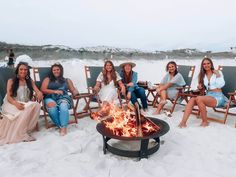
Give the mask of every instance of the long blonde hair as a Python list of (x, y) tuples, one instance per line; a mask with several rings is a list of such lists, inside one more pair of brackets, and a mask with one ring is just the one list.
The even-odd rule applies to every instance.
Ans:
[(205, 86), (204, 85), (204, 81), (203, 80), (206, 72), (204, 68), (203, 67), (203, 62), (206, 60), (210, 62), (211, 66), (211, 70), (213, 71), (214, 70), (214, 66), (212, 60), (210, 58), (206, 57), (204, 58), (203, 59), (201, 63), (201, 65), (200, 72), (198, 76), (198, 81), (199, 85)]
[(103, 72), (103, 81), (105, 85), (108, 85), (109, 84), (109, 80), (107, 74), (108, 73), (106, 69), (106, 66), (108, 63), (111, 64), (112, 68), (111, 73), (112, 80), (114, 81), (115, 85), (117, 85), (117, 81), (116, 83), (117, 78), (116, 71), (113, 63), (111, 62), (113, 61), (107, 60), (104, 65), (104, 68), (102, 74)]

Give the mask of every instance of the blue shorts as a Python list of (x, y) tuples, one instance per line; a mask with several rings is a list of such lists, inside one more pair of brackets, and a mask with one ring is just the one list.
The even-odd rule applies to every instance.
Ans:
[(216, 107), (225, 107), (225, 105), (226, 105), (228, 101), (227, 97), (225, 97), (225, 95), (221, 92), (214, 92), (211, 91), (207, 92), (206, 96), (210, 96), (216, 99), (217, 102)]

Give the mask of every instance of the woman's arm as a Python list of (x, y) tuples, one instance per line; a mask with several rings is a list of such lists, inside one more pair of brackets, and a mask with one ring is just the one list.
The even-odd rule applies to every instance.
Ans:
[(41, 90), (43, 94), (63, 94), (63, 91), (61, 90), (55, 90), (49, 89), (47, 88), (49, 83), (49, 77), (46, 77), (43, 81), (41, 86)]
[(100, 89), (101, 85), (101, 82), (100, 81), (96, 81), (96, 85), (94, 87), (95, 92), (97, 92), (98, 93)]
[(80, 93), (78, 91), (76, 88), (73, 83), (71, 79), (68, 78), (67, 81), (69, 89), (69, 91), (73, 94), (71, 95), (75, 96)]
[(120, 79), (118, 82), (118, 84), (121, 89), (121, 92), (124, 96), (126, 94), (126, 90), (124, 85)]
[(172, 86), (174, 84), (170, 82), (165, 84), (160, 84), (157, 89), (159, 91), (166, 90)]
[(225, 84), (225, 82), (224, 77), (222, 72), (218, 70), (215, 70), (212, 72), (216, 74), (216, 87), (218, 88), (222, 88)]
[(138, 76), (137, 72), (133, 72), (132, 77), (132, 78), (131, 82), (126, 85), (129, 87), (135, 86), (133, 85), (137, 83)]
[(9, 79), (7, 83), (7, 99), (10, 104), (14, 105), (17, 109), (22, 110), (24, 109), (24, 104), (17, 101), (12, 97), (12, 93), (13, 95), (12, 90), (13, 80), (11, 79)]
[(43, 95), (41, 91), (39, 90), (35, 84), (36, 83), (32, 80), (31, 79), (32, 83), (32, 85), (34, 92), (35, 90), (36, 96), (38, 100), (39, 101), (43, 99)]

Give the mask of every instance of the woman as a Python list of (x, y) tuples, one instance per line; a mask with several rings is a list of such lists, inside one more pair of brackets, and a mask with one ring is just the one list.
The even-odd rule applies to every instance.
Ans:
[(51, 70), (49, 76), (44, 79), (42, 83), (41, 90), (45, 96), (44, 97), (44, 104), (45, 104), (50, 117), (55, 125), (59, 128), (60, 135), (63, 136), (67, 134), (67, 128), (69, 120), (69, 111), (73, 106), (73, 102), (72, 98), (68, 95), (68, 89), (75, 96), (78, 92), (76, 88), (75, 88), (71, 80), (63, 77), (63, 67), (60, 63), (56, 63), (51, 66)]
[(198, 80), (199, 86), (198, 84), (198, 89), (201, 90), (205, 88), (207, 92), (205, 96), (199, 96), (191, 98), (187, 105), (186, 106), (184, 114), (182, 120), (179, 125), (180, 128), (187, 127), (186, 123), (191, 113), (194, 106), (196, 104), (199, 108), (200, 113), (202, 120), (201, 126), (205, 127), (208, 126), (206, 107), (206, 106), (211, 107), (222, 107), (226, 105), (227, 99), (223, 94), (221, 89), (225, 84), (224, 77), (221, 71), (215, 70), (213, 64), (212, 60), (209, 58), (204, 58), (202, 61)]
[(108, 60), (107, 60), (104, 65), (103, 71), (99, 74), (97, 79), (96, 84), (94, 88), (95, 92), (97, 92), (101, 101), (102, 101), (102, 108), (98, 113), (102, 116), (107, 115), (109, 111), (110, 106), (110, 103), (114, 102), (118, 97), (117, 91), (116, 87), (118, 86), (121, 88), (121, 92), (124, 96), (125, 92), (125, 88), (121, 80), (121, 79), (120, 75), (116, 72), (113, 64), (112, 61)]
[(160, 114), (160, 113), (164, 106), (167, 102), (167, 98), (171, 99), (175, 99), (177, 96), (178, 92), (177, 88), (186, 85), (186, 84), (183, 77), (179, 72), (178, 74), (177, 65), (174, 61), (170, 61), (166, 66), (166, 69), (167, 73), (162, 80), (156, 90), (158, 94), (159, 96), (160, 94), (160, 101), (157, 108), (156, 112), (153, 114)]
[[(135, 105), (135, 103), (138, 103), (137, 98), (139, 98), (141, 99), (142, 107), (144, 111), (147, 111), (147, 98), (145, 92), (145, 90), (137, 85), (137, 72), (136, 72), (131, 69), (136, 66), (135, 63), (130, 62), (127, 62), (123, 63), (119, 66), (122, 68), (121, 75), (122, 81), (126, 87), (127, 97), (128, 100), (131, 100), (132, 104)], [(140, 104), (139, 107), (141, 108)]]
[(35, 92), (38, 100), (42, 100), (42, 94), (36, 86), (34, 82), (31, 78), (28, 64), (24, 62), (20, 62), (17, 66), (15, 72), (15, 77), (8, 80), (7, 85), (7, 93), (4, 99), (4, 102), (2, 106), (2, 113), (3, 119), (0, 119), (0, 145), (11, 143), (34, 141), (36, 139), (28, 133), (33, 130), (37, 123), (39, 117), (40, 109), (40, 103), (31, 101), (33, 97), (33, 92)]

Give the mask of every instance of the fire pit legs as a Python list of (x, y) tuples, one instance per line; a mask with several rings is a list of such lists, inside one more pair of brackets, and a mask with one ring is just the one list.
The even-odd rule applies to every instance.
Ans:
[(140, 153), (139, 159), (144, 158), (148, 158), (148, 154), (147, 153), (148, 147), (149, 139), (143, 139), (145, 140), (141, 140)]
[(140, 160), (143, 158), (148, 158), (148, 155), (150, 155), (154, 153), (159, 149), (160, 145), (160, 140), (158, 136), (158, 138), (154, 138), (156, 144), (153, 147), (149, 148), (148, 149), (149, 139), (144, 139), (140, 140), (140, 150), (138, 151), (132, 151), (119, 149), (115, 147), (108, 144), (108, 142), (111, 138), (104, 136), (103, 137), (103, 151), (105, 155), (107, 151), (108, 151), (114, 154), (126, 157), (139, 157), (139, 161)]
[(107, 140), (108, 142), (111, 138), (103, 136), (103, 150), (104, 154), (106, 154), (107, 146)]
[[(117, 135), (113, 134), (110, 130), (106, 128), (104, 123), (102, 122), (98, 123), (96, 129), (97, 127), (98, 132), (102, 135), (103, 141), (103, 151), (105, 155), (107, 151), (108, 151), (114, 154), (126, 157), (135, 157), (139, 158), (139, 160), (143, 158), (148, 158), (148, 156), (156, 152), (160, 147), (160, 137), (169, 131), (169, 126), (165, 121), (158, 119), (149, 117), (148, 119), (149, 119), (155, 124), (160, 127), (160, 130), (149, 135), (138, 136), (134, 137), (124, 137)], [(121, 148), (117, 147), (115, 147), (117, 144), (108, 143), (109, 140), (133, 141), (140, 142), (140, 146), (139, 150), (125, 150)], [(148, 140), (152, 139), (156, 141), (155, 142), (151, 142)], [(119, 142), (117, 143), (121, 143), (123, 142)]]

